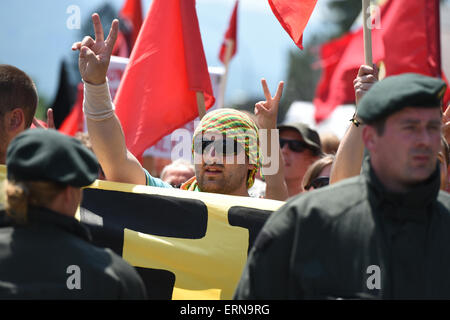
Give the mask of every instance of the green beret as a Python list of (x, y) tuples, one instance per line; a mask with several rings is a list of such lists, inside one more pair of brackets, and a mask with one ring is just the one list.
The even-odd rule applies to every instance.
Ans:
[(437, 78), (411, 73), (407, 73), (388, 77), (372, 86), (368, 92), (362, 98), (357, 108), (357, 116), (365, 123), (370, 123), (385, 118), (394, 113), (406, 107), (437, 108), (441, 106), (441, 101), (446, 89), (445, 82)]
[(74, 138), (62, 134), (55, 130), (47, 129), (27, 129), (12, 140), (8, 147), (6, 161), (8, 179), (16, 181), (49, 181), (58, 183), (64, 185), (69, 185), (75, 187), (81, 187), (89, 185), (98, 177), (98, 171), (99, 167), (97, 159), (93, 153)]

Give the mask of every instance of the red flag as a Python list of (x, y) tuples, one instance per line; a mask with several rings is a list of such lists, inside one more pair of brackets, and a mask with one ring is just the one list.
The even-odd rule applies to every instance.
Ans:
[[(314, 101), (316, 109), (316, 116), (328, 116), (335, 107), (329, 101), (338, 101), (342, 104), (354, 102), (354, 91), (353, 86), (348, 86), (349, 83), (352, 84), (355, 77), (354, 68), (351, 68), (348, 73), (342, 70), (342, 58), (347, 48), (357, 35), (353, 33), (348, 33), (340, 38), (322, 45), (320, 53), (321, 57), (322, 75), (316, 89), (316, 97)], [(336, 77), (339, 73), (340, 77)]]
[(300, 49), (303, 49), (302, 42), (303, 34), (304, 30), (315, 7), (317, 0), (269, 0), (270, 7), (282, 26)]
[(124, 31), (119, 31), (118, 37), (115, 44), (113, 51), (113, 55), (125, 57), (129, 57), (138, 35), (142, 24), (143, 18), (141, 0), (125, 0), (125, 3), (120, 12), (119, 17), (122, 23), (126, 26)]
[(66, 117), (59, 130), (61, 132), (68, 135), (73, 136), (78, 132), (84, 132), (84, 116), (82, 108), (83, 100), (83, 90), (84, 88), (83, 83), (79, 83), (78, 88), (77, 99), (74, 105), (71, 110), (70, 114)]
[[(238, 0), (236, 0), (232, 15), (230, 19), (229, 26), (225, 34), (223, 43), (222, 43), (219, 55), (219, 59), (220, 59), (222, 63), (226, 64), (236, 53), (237, 49), (237, 16), (238, 4)], [(233, 45), (233, 49), (230, 56), (227, 62), (226, 52), (227, 54), (227, 44), (229, 40), (232, 40)]]
[(141, 155), (145, 150), (166, 135), (198, 116), (196, 92), (203, 92), (205, 99), (205, 106), (208, 110), (214, 103), (214, 98), (201, 38), (194, 0), (154, 0), (140, 32), (115, 98), (116, 113), (121, 122), (124, 132), (128, 149), (137, 156)]
[[(383, 65), (386, 76), (394, 75), (409, 72), (413, 72), (436, 77), (441, 75), (439, 51), (439, 27), (435, 22), (439, 14), (439, 1), (419, 0), (415, 1), (399, 0), (389, 0), (381, 9), (381, 28), (372, 28), (372, 37), (373, 59), (374, 63)], [(322, 78), (317, 89), (314, 101), (316, 112), (315, 117), (317, 122), (326, 119), (337, 106), (355, 101), (353, 82), (360, 66), (364, 61), (363, 31), (361, 27), (357, 32), (345, 34), (342, 38), (330, 42), (322, 46), (321, 53), (324, 70)], [(335, 61), (329, 62), (335, 56)], [(341, 53), (333, 52), (337, 50)]]

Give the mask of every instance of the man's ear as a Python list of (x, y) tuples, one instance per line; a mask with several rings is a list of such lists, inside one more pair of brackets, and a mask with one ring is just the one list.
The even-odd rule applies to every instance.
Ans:
[(23, 110), (20, 108), (16, 108), (11, 111), (6, 113), (5, 117), (6, 117), (7, 130), (11, 132), (22, 131), (25, 129), (25, 116)]
[(363, 142), (366, 148), (370, 151), (372, 151), (374, 148), (376, 141), (377, 134), (375, 128), (369, 125), (365, 125), (363, 128), (362, 132), (362, 136)]

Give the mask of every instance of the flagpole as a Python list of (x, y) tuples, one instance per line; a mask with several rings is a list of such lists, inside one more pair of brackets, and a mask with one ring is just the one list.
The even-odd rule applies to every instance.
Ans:
[(435, 26), (437, 31), (436, 34), (437, 40), (436, 38), (437, 48), (437, 53), (436, 51), (437, 57), (436, 57), (438, 73), (439, 78), (442, 78), (442, 60), (441, 53), (442, 55), (441, 48), (441, 38), (440, 17), (440, 2), (439, 0), (435, 0), (434, 3), (436, 15), (435, 18)]
[(218, 108), (222, 108), (224, 105), (224, 100), (227, 81), (229, 65), (234, 48), (234, 40), (230, 39), (227, 39), (226, 42), (225, 61), (224, 66), (225, 64), (225, 70), (221, 80), (218, 103)]
[(364, 47), (365, 63), (365, 65), (371, 66), (372, 68), (373, 63), (372, 52), (372, 48), (371, 25), (371, 21), (370, 4), (370, 0), (362, 0), (363, 22)]
[(200, 121), (206, 113), (205, 100), (203, 92), (199, 91), (197, 91), (196, 94), (197, 101), (197, 105), (199, 117)]

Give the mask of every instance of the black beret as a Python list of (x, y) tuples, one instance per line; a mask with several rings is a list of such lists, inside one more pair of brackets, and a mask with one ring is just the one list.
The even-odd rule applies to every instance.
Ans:
[(93, 153), (74, 138), (62, 134), (55, 130), (47, 129), (27, 129), (12, 140), (8, 147), (6, 161), (8, 179), (18, 181), (49, 181), (58, 183), (64, 185), (69, 185), (75, 187), (81, 187), (89, 185), (98, 177), (98, 161)]
[(440, 79), (413, 73), (407, 73), (388, 77), (383, 80), (376, 83), (362, 98), (357, 108), (357, 115), (364, 123), (370, 123), (384, 118), (406, 107), (437, 108), (441, 107), (441, 101), (446, 89), (446, 83)]

